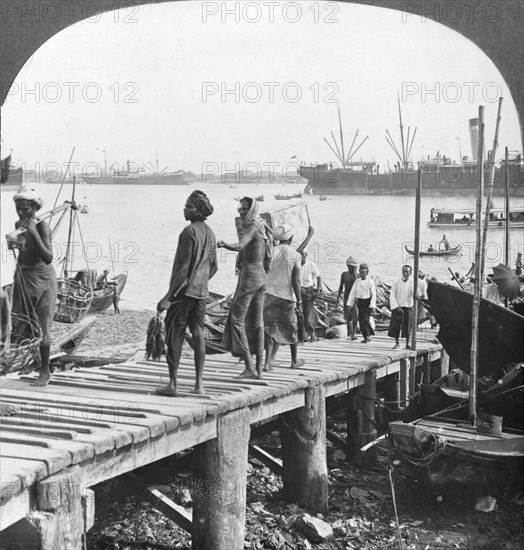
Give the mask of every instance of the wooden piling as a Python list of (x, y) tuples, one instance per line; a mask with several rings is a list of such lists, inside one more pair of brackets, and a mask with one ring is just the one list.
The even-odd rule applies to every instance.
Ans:
[(448, 374), (450, 369), (450, 360), (449, 356), (446, 351), (442, 348), (441, 352), (439, 368), (437, 375), (437, 379), (442, 377)]
[(305, 390), (305, 405), (281, 416), (281, 438), (283, 461), (283, 474), (284, 494), (287, 501), (293, 502), (315, 513), (319, 512), (324, 514), (328, 512), (328, 490), (326, 437), (325, 386), (314, 386)]
[[(93, 508), (90, 504), (87, 514), (83, 506), (80, 481), (77, 476), (69, 474), (57, 474), (38, 483), (36, 496), (37, 508), (26, 518), (36, 536), (36, 547), (40, 550), (77, 550), (85, 548), (85, 531), (91, 525), (86, 525), (86, 516), (92, 517)], [(33, 542), (26, 545), (25, 549), (31, 548), (35, 537), (29, 536), (27, 542), (33, 538)]]
[(198, 446), (198, 471), (200, 482), (194, 493), (192, 547), (196, 550), (243, 550), (245, 534), (246, 490), (248, 451), (250, 433), (249, 410), (241, 409), (217, 419), (217, 437)]
[[(359, 448), (373, 441), (377, 438), (377, 434), (375, 418), (376, 384), (376, 370), (366, 372), (364, 385), (360, 386), (358, 392), (360, 401), (359, 406), (363, 410), (362, 419), (362, 431), (359, 444)], [(377, 464), (376, 448), (373, 447), (363, 455), (360, 460), (361, 465), (365, 467), (371, 467)]]

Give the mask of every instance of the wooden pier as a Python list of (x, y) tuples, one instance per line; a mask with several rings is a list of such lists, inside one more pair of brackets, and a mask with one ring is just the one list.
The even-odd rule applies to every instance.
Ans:
[(428, 382), (432, 365), (438, 370), (441, 349), (433, 331), (425, 331), (418, 342), (417, 351), (392, 349), (393, 340), (380, 334), (369, 343), (334, 340), (305, 344), (299, 348), (299, 354), (307, 363), (299, 369), (290, 369), (289, 349), (282, 347), (277, 358), (280, 364), (262, 380), (237, 380), (242, 367), (229, 355), (207, 355), (204, 376), (206, 396), (190, 394), (195, 379), (192, 350), (183, 356), (179, 372), (180, 398), (172, 398), (153, 395), (154, 389), (169, 380), (165, 362), (144, 361), (144, 352), (138, 352), (133, 359), (122, 364), (55, 373), (49, 386), (42, 388), (30, 387), (28, 378), (0, 380), (0, 401), (21, 407), (15, 415), (3, 418), (0, 427), (0, 526), (3, 548), (76, 550), (85, 547), (85, 533), (92, 527), (94, 519), (94, 500), (93, 485), (194, 447), (197, 453), (202, 490), (194, 496), (192, 532), (193, 547), (202, 550), (240, 550), (244, 548), (247, 467), (250, 426), (280, 417), (283, 458), (282, 471), (285, 497), (314, 512), (326, 512), (328, 507), (328, 486), (326, 456), (326, 422), (325, 401), (327, 397), (351, 393), (356, 421), (348, 423), (348, 432), (359, 429), (359, 439), (353, 444), (357, 448), (376, 437), (372, 423), (376, 381), (384, 379), (393, 401), (405, 402), (423, 375)]

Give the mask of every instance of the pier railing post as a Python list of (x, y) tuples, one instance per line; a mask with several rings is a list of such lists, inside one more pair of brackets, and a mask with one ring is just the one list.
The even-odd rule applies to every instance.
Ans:
[(314, 512), (328, 513), (328, 487), (326, 441), (326, 425), (325, 392), (324, 386), (320, 385), (306, 389), (305, 394), (305, 405), (281, 416), (281, 438), (283, 462), (283, 476), (284, 494), (286, 499)]
[(245, 534), (246, 494), (248, 450), (250, 431), (250, 415), (248, 409), (241, 409), (230, 413), (217, 419), (217, 437), (199, 446), (197, 450), (200, 479), (200, 485), (194, 492), (192, 547), (196, 550), (243, 550)]

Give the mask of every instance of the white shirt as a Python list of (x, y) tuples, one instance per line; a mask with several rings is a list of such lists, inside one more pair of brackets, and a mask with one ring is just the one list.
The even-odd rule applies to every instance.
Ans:
[(356, 280), (352, 288), (348, 298), (347, 305), (353, 307), (355, 303), (356, 299), (366, 299), (371, 298), (369, 307), (375, 310), (376, 306), (376, 288), (373, 280), (369, 276), (363, 280), (359, 277)]
[(313, 262), (306, 259), (305, 263), (302, 265), (301, 276), (301, 286), (307, 288), (312, 286), (315, 288), (317, 288), (318, 277), (320, 276), (320, 272), (317, 265)]
[(413, 282), (410, 276), (406, 282), (402, 278), (397, 280), (392, 284), (390, 292), (390, 309), (393, 310), (399, 307), (411, 308), (413, 305)]
[(294, 249), (286, 244), (274, 247), (274, 255), (271, 269), (267, 275), (266, 284), (266, 293), (295, 303), (296, 299), (293, 289), (292, 282), (292, 273), (295, 266), (301, 269), (302, 256)]

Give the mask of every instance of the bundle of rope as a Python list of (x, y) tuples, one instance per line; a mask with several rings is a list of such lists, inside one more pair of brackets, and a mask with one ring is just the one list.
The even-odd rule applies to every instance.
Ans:
[(146, 359), (152, 358), (152, 359), (157, 361), (161, 359), (162, 355), (165, 354), (165, 325), (164, 320), (161, 314), (157, 313), (150, 321), (148, 325), (146, 340)]

